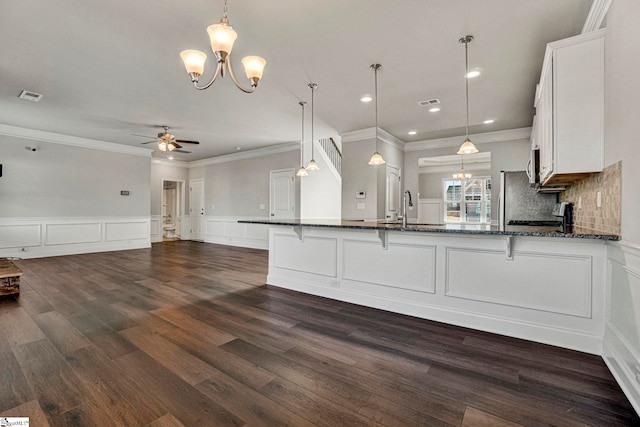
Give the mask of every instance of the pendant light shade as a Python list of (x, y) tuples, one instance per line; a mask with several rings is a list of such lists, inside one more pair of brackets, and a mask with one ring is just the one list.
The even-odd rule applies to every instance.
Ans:
[(368, 163), (370, 165), (381, 165), (386, 163), (382, 156), (379, 152), (376, 151), (371, 157)]
[(304, 140), (304, 111), (306, 102), (302, 101), (298, 103), (301, 107), (302, 112), (301, 127), (301, 131), (300, 154), (300, 161), (301, 167), (297, 171), (295, 175), (299, 177), (308, 176), (308, 173), (304, 166), (303, 156)]
[(469, 72), (468, 67), (468, 44), (473, 40), (473, 36), (467, 35), (459, 39), (459, 42), (465, 46), (465, 72), (466, 106), (466, 137), (463, 143), (460, 147), (457, 153), (461, 155), (469, 154), (473, 154), (479, 152), (469, 137), (469, 97), (468, 82), (469, 78), (468, 76)]
[(380, 64), (373, 64), (369, 67), (374, 70), (375, 99), (375, 142), (376, 150), (367, 163), (374, 166), (381, 165), (386, 163), (384, 159), (377, 149), (378, 145), (378, 94), (377, 73), (381, 66)]
[(314, 135), (314, 95), (316, 88), (317, 90), (318, 85), (314, 83), (311, 83), (308, 85), (311, 90), (312, 99), (311, 104), (311, 110), (312, 108), (311, 115), (312, 113), (311, 120), (311, 142), (312, 154), (311, 159), (306, 168), (307, 171), (316, 171), (320, 169), (314, 159), (314, 140), (315, 142)]

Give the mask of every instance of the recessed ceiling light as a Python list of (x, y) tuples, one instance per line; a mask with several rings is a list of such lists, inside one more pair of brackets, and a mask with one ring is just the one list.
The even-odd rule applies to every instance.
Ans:
[(370, 95), (365, 95), (361, 97), (360, 101), (365, 103), (370, 102), (373, 100), (372, 96)]
[(413, 130), (412, 130), (407, 133), (410, 135), (416, 135), (417, 133), (417, 131)]
[(491, 124), (495, 122), (495, 120), (493, 119), (488, 119), (483, 122), (485, 124)]
[(175, 158), (172, 156), (167, 156), (167, 159), (172, 160)]
[(429, 109), (429, 112), (437, 112), (441, 111), (441, 108), (439, 107), (433, 107)]
[(236, 151), (240, 151), (241, 149), (241, 147), (237, 146), (235, 148)]
[(467, 78), (474, 78), (480, 75), (482, 73), (479, 71), (475, 70), (467, 73)]

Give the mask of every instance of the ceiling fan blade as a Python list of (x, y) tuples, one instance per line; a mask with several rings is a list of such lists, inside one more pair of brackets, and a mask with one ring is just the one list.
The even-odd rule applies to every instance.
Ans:
[(151, 138), (155, 138), (157, 137), (147, 135), (133, 134), (130, 135), (134, 136), (141, 137), (149, 139)]
[(199, 144), (199, 141), (180, 140), (175, 140), (176, 142), (183, 143), (195, 144)]
[(184, 153), (192, 153), (189, 151), (179, 149), (175, 149), (174, 151), (173, 149), (173, 152)]
[(149, 141), (141, 143), (142, 144), (156, 143), (158, 141), (156, 140), (151, 140), (153, 141)]

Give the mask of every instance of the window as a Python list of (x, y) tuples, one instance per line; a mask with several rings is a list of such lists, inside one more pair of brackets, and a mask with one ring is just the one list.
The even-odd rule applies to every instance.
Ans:
[(489, 223), (491, 215), (491, 179), (481, 177), (461, 180), (453, 179), (443, 179), (443, 190), (445, 211), (444, 212), (444, 219), (445, 223)]

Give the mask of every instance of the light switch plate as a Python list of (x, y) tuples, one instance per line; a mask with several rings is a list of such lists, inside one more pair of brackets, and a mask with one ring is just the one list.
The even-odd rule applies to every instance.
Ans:
[(597, 208), (601, 208), (602, 206), (602, 198), (601, 191), (598, 191), (596, 194), (596, 206)]

